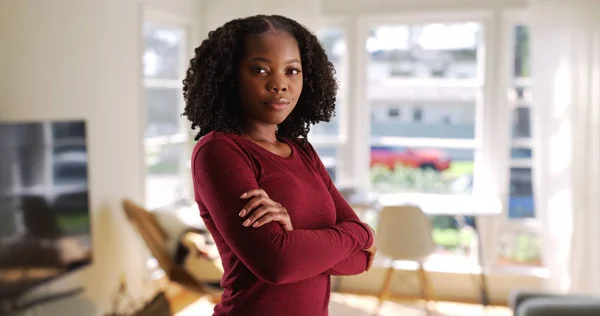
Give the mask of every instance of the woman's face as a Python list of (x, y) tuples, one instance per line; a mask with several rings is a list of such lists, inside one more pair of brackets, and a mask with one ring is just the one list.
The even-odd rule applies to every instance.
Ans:
[(261, 124), (276, 125), (283, 122), (296, 106), (302, 90), (303, 84), (302, 68), (299, 48), (296, 40), (287, 32), (275, 30), (258, 35), (249, 36), (245, 41), (244, 56), (240, 63), (239, 76), (239, 90), (242, 107), (245, 115), (246, 123), (252, 122)]

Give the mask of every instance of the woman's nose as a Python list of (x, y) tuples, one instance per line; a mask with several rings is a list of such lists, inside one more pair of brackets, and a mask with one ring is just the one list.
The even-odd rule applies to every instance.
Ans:
[(285, 81), (285, 79), (279, 78), (274, 78), (269, 84), (269, 90), (275, 92), (283, 92), (287, 91), (287, 84)]

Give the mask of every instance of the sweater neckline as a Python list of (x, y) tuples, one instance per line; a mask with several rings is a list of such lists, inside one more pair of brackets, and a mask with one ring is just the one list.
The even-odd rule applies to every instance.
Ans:
[(286, 144), (290, 147), (291, 151), (291, 153), (287, 156), (283, 156), (273, 152), (265, 148), (253, 141), (243, 137), (239, 135), (233, 134), (235, 136), (243, 141), (247, 143), (250, 143), (250, 145), (255, 147), (259, 150), (265, 152), (266, 154), (276, 158), (277, 159), (287, 160), (291, 160), (295, 155), (296, 150), (289, 140), (285, 138), (281, 137), (277, 137), (277, 140), (282, 142)]

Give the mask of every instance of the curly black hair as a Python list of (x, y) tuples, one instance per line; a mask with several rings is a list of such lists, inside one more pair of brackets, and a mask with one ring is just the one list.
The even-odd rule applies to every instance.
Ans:
[(241, 134), (242, 130), (240, 114), (242, 113), (237, 84), (239, 63), (242, 58), (244, 42), (248, 35), (261, 34), (270, 30), (281, 30), (287, 32), (295, 38), (299, 47), (303, 72), (303, 89), (297, 104), (286, 120), (279, 125), (277, 131), (278, 136), (294, 139), (299, 138), (305, 139), (312, 125), (321, 122), (328, 122), (335, 113), (335, 106), (337, 86), (334, 67), (330, 61), (316, 36), (299, 23), (289, 18), (278, 15), (257, 15), (250, 17), (232, 20), (208, 34), (207, 38), (195, 50), (195, 55), (191, 60), (183, 85), (183, 92), (185, 103), (184, 115), (190, 120), (192, 129), (200, 128), (194, 140), (196, 140), (212, 131), (217, 131)]

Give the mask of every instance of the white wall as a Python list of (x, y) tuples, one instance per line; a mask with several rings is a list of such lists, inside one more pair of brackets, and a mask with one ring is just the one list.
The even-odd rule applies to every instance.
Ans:
[(254, 0), (250, 1), (246, 0), (204, 0), (203, 30), (206, 32), (213, 30), (228, 21), (235, 18), (241, 18), (258, 14), (281, 14), (296, 19), (300, 22), (310, 27), (315, 23), (318, 23), (318, 18), (321, 13), (322, 3), (329, 0), (305, 0), (301, 1), (293, 0)]
[(125, 196), (141, 202), (144, 190), (144, 165), (142, 141), (143, 109), (140, 103), (142, 39), (141, 35), (142, 5), (199, 20), (201, 0), (139, 0), (61, 0), (45, 1), (21, 0), (0, 2), (0, 120), (83, 119), (87, 120), (94, 259), (93, 265), (42, 288), (37, 294), (48, 293), (84, 285), (85, 292), (81, 298), (51, 304), (38, 309), (45, 315), (101, 315), (108, 311), (121, 274), (125, 272), (133, 295), (140, 296), (147, 292), (146, 273), (142, 269), (144, 250), (124, 217), (119, 202)]
[(332, 16), (339, 15), (352, 15), (387, 14), (404, 13), (408, 11), (428, 11), (441, 12), (449, 10), (473, 10), (495, 8), (500, 8), (525, 7), (527, 4), (527, 0), (422, 0), (420, 1), (408, 0), (323, 0), (323, 14)]

